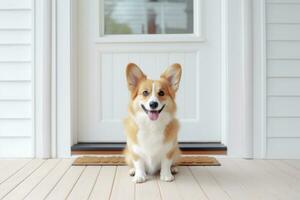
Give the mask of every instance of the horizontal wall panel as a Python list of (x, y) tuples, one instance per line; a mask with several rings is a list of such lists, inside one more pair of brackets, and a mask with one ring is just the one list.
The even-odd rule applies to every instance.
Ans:
[(300, 11), (299, 13), (300, 8), (300, 4), (268, 4), (267, 7), (267, 13), (266, 11), (267, 17), (267, 22), (270, 23), (300, 23)]
[(32, 95), (33, 87), (33, 57), (33, 49), (34, 18), (34, 0), (0, 0), (0, 157), (8, 158), (19, 157), (34, 157), (34, 138), (33, 107)]
[(288, 77), (292, 77), (299, 76), (300, 78), (300, 59), (298, 60), (268, 60), (267, 63), (267, 72), (269, 77), (279, 76)]
[[(269, 41), (267, 44), (267, 58), (272, 58), (291, 59), (300, 59), (300, 41)], [(299, 12), (300, 14), (300, 11)]]
[(31, 43), (31, 39), (32, 35), (31, 31), (27, 30), (0, 30), (0, 45), (3, 44), (26, 44)]
[(31, 120), (13, 119), (0, 119), (0, 137), (5, 137), (3, 136), (10, 137), (15, 137), (19, 136), (23, 137), (25, 136), (29, 137), (33, 135), (32, 125), (32, 121)]
[(0, 63), (0, 81), (4, 81), (19, 80), (31, 80), (32, 74), (31, 65), (33, 64), (29, 63), (11, 63), (7, 62), (9, 63)]
[(268, 97), (268, 102), (267, 100), (268, 108), (268, 116), (279, 117), (300, 117), (300, 97)]
[(267, 27), (267, 39), (270, 40), (300, 40), (300, 24), (268, 24)]
[(299, 159), (300, 157), (300, 138), (269, 138), (267, 141), (267, 145), (268, 147), (267, 152), (267, 156), (268, 158), (288, 159)]
[(293, 4), (294, 3), (300, 3), (300, 0), (266, 0), (267, 3), (283, 3), (284, 4), (289, 3)]
[(267, 100), (266, 105), (267, 109), (266, 128), (267, 133), (266, 140), (266, 145), (267, 158), (287, 159), (300, 158), (300, 0), (266, 0), (266, 37), (267, 75), (266, 92)]
[(31, 118), (32, 114), (32, 102), (30, 101), (0, 101), (0, 119), (3, 118), (25, 118)]
[(0, 0), (0, 8), (3, 9), (30, 9), (32, 6), (32, 0)]
[(31, 53), (32, 50), (30, 45), (24, 45), (26, 46), (20, 45), (12, 45), (14, 46), (8, 45), (3, 45), (1, 46), (0, 47), (0, 62), (3, 61), (27, 61), (31, 59)]
[(30, 82), (0, 82), (0, 100), (7, 99), (28, 99), (32, 99), (32, 87)]
[(268, 93), (268, 95), (290, 95), (288, 96), (296, 95), (300, 95), (300, 77), (298, 78), (272, 78), (268, 79), (267, 89)]
[(0, 158), (10, 158), (33, 157), (33, 142), (31, 138), (1, 138), (0, 141)]
[(6, 10), (0, 10), (0, 29), (17, 29), (24, 28), (28, 29), (32, 28), (32, 12), (27, 10), (23, 11), (13, 10), (14, 11), (10, 10), (4, 11)]
[(268, 137), (299, 137), (300, 139), (300, 118), (269, 118), (267, 121), (267, 129)]

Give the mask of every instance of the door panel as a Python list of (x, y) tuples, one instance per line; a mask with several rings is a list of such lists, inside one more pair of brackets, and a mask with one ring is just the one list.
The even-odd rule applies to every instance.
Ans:
[(220, 16), (220, 1), (206, 1), (206, 8), (213, 12), (205, 12), (206, 17), (214, 17), (210, 20), (211, 24), (205, 27), (208, 34), (206, 42), (194, 42), (194, 43), (178, 41), (171, 42), (127, 42), (127, 43), (111, 41), (112, 42), (99, 42), (97, 23), (95, 19), (99, 10), (95, 9), (100, 1), (93, 0), (91, 1), (79, 1), (79, 7), (78, 54), (78, 66), (79, 70), (78, 81), (78, 141), (83, 142), (125, 141), (123, 129), (122, 120), (127, 114), (127, 107), (129, 100), (129, 96), (125, 74), (125, 67), (129, 62), (133, 62), (139, 65), (148, 77), (152, 79), (158, 79), (165, 68), (173, 63), (180, 63), (183, 68), (182, 78), (177, 96), (178, 111), (177, 115), (181, 123), (181, 131), (179, 137), (179, 141), (220, 141), (221, 137), (221, 61), (220, 48), (221, 44), (220, 37), (221, 31), (220, 19), (215, 16)]

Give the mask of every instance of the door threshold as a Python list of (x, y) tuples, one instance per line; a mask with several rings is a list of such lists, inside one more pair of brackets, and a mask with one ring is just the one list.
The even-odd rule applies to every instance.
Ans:
[[(91, 154), (95, 155), (114, 154), (122, 154), (123, 149), (125, 148), (125, 143), (123, 142), (107, 143), (93, 143), (79, 142), (81, 143), (74, 144), (71, 148), (71, 154), (74, 155), (86, 155)], [(227, 153), (227, 147), (221, 143), (215, 142), (180, 142), (179, 145), (180, 149), (184, 155), (191, 155), (195, 154), (206, 155), (226, 155)]]

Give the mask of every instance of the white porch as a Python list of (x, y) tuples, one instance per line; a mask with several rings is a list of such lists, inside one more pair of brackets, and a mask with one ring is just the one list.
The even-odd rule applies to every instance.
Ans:
[(51, 199), (55, 200), (66, 199), (76, 199), (80, 200), (89, 199), (118, 199), (122, 200), (141, 199), (145, 200), (156, 199), (184, 199), (188, 200), (197, 199), (220, 200), (238, 199), (242, 200), (271, 199), (295, 200), (300, 198), (300, 160), (253, 160), (220, 158), (219, 160), (223, 165), (219, 167), (180, 167), (179, 173), (175, 177), (175, 181), (168, 183), (160, 181), (157, 176), (142, 184), (134, 184), (128, 174), (128, 168), (124, 166), (114, 167), (116, 166), (90, 166), (86, 167), (80, 166), (71, 166), (72, 159), (51, 159), (47, 160), (39, 159), (5, 160), (0, 160), (0, 199), (10, 199), (14, 200), (23, 199), (37, 200), (44, 199)]

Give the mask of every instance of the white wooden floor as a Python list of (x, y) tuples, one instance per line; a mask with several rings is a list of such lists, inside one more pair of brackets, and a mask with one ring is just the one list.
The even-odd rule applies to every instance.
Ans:
[(91, 166), (85, 167), (77, 167), (71, 166), (72, 159), (58, 159), (42, 160), (38, 159), (28, 160), (0, 160), (0, 199), (9, 199), (13, 200), (24, 199), (34, 200), (49, 199), (57, 200), (64, 199), (117, 199), (124, 200), (128, 199), (145, 200), (149, 199), (153, 200), (166, 199), (170, 200), (183, 199), (189, 200), (198, 199), (225, 200), (232, 199), (245, 200), (266, 199), (273, 200), (280, 199), (287, 200), (291, 199), (296, 200), (300, 200), (300, 160), (258, 160), (226, 159), (219, 159), (223, 166), (219, 167), (180, 167), (175, 182), (161, 182), (157, 176), (145, 183), (141, 184), (133, 184), (128, 174), (128, 168), (123, 166), (119, 167), (110, 166), (100, 167)]

